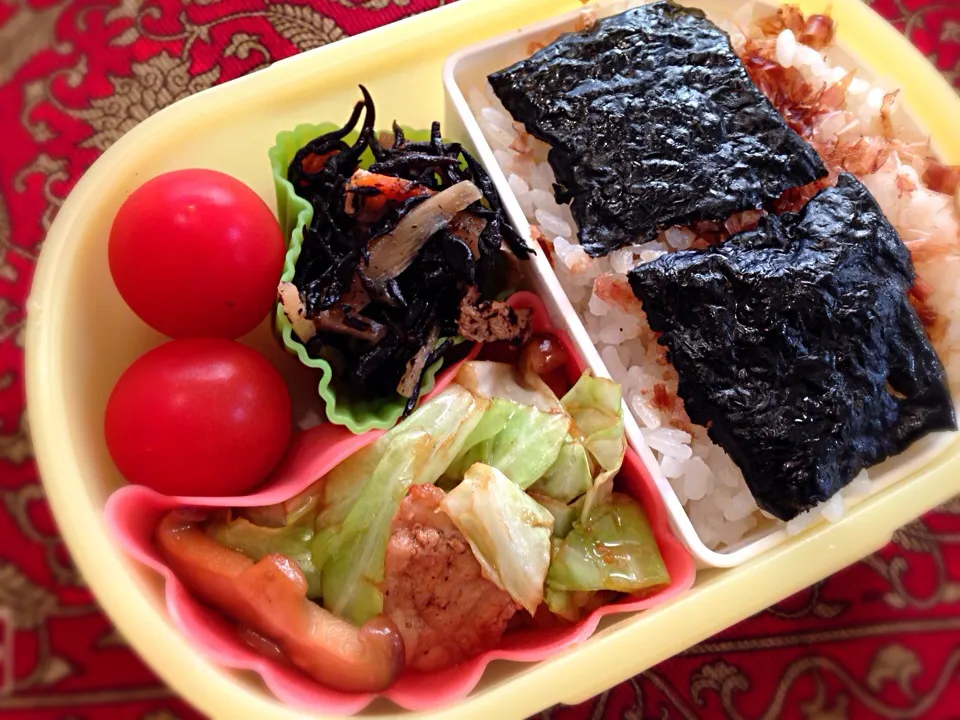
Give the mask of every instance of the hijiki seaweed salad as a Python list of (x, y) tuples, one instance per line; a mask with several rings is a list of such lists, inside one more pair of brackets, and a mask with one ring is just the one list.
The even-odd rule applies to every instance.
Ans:
[[(406, 416), (416, 405), (425, 371), (461, 342), (523, 341), (528, 334), (527, 318), (497, 298), (517, 280), (517, 259), (526, 259), (529, 249), (504, 218), (499, 198), (486, 171), (460, 144), (443, 141), (439, 122), (433, 122), (428, 141), (410, 141), (395, 122), (392, 133), (377, 135), (374, 101), (362, 86), (363, 96), (344, 127), (311, 140), (298, 151), (288, 167), (287, 178), (298, 195), (309, 201), (314, 210), (312, 223), (306, 228), (293, 280), (279, 285), (279, 299), (295, 334), (311, 356), (327, 360), (334, 370), (337, 391), (370, 399), (403, 397)], [(372, 153), (373, 163), (364, 168), (362, 157)], [(345, 140), (361, 124), (352, 145)]]
[(817, 513), (834, 520), (844, 513), (844, 499), (869, 489), (869, 469), (930, 433), (957, 429), (950, 384), (960, 382), (957, 262), (960, 258), (960, 169), (937, 162), (926, 143), (907, 140), (897, 116), (897, 94), (871, 85), (829, 59), (835, 28), (828, 15), (805, 16), (789, 5), (761, 18), (750, 5), (724, 30), (701, 11), (661, 0), (604, 18), (584, 9), (575, 30), (527, 48), (529, 56), (491, 75), (467, 98), (503, 172), (613, 378), (618, 380), (648, 444), (706, 546), (734, 545), (767, 515), (796, 532)]

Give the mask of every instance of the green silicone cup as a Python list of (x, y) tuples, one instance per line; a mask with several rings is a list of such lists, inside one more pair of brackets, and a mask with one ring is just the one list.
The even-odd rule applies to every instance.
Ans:
[[(278, 302), (275, 315), (275, 328), (287, 352), (298, 357), (303, 365), (320, 370), (321, 376), (318, 385), (318, 393), (324, 402), (326, 416), (330, 422), (346, 427), (357, 435), (376, 429), (385, 430), (391, 428), (402, 415), (407, 400), (398, 394), (391, 398), (373, 400), (352, 398), (338, 392), (333, 385), (333, 370), (327, 361), (311, 357), (304, 346), (293, 334), (292, 327)], [(304, 230), (313, 220), (313, 208), (306, 200), (298, 196), (286, 176), (289, 164), (298, 150), (315, 137), (340, 128), (331, 122), (318, 125), (304, 124), (278, 134), (275, 146), (268, 152), (273, 172), (277, 201), (277, 215), (288, 243), (281, 281), (292, 281), (296, 264), (301, 251)], [(421, 386), (421, 397), (433, 390), (438, 372), (443, 363), (441, 359), (426, 370)], [(429, 141), (430, 131), (414, 130), (403, 127), (406, 138), (415, 141)], [(361, 158), (361, 166), (366, 168), (374, 161), (369, 149)], [(358, 135), (354, 132), (343, 139), (349, 144), (354, 143)]]

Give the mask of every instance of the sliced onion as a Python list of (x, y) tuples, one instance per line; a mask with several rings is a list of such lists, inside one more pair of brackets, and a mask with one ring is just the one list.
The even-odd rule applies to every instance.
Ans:
[(435, 346), (439, 335), (437, 327), (433, 326), (422, 347), (418, 350), (417, 354), (408, 361), (405, 372), (397, 387), (397, 392), (402, 396), (408, 398), (412, 396), (418, 385), (428, 359)]
[(476, 185), (469, 181), (463, 181), (421, 202), (403, 217), (392, 231), (372, 240), (369, 246), (369, 259), (366, 274), (372, 281), (379, 283), (399, 275), (413, 262), (417, 254), (430, 237), (449, 226), (451, 219), (459, 212), (482, 198), (482, 193)]
[(308, 342), (316, 333), (316, 328), (313, 322), (306, 318), (306, 310), (298, 290), (294, 284), (289, 282), (281, 282), (278, 287), (278, 295), (285, 314), (292, 327), (293, 331), (302, 342)]

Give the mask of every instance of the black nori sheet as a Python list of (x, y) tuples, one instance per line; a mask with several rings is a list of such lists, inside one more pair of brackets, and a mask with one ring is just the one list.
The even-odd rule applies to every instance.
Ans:
[(591, 30), (566, 34), (528, 59), (488, 76), (490, 84), (509, 112), (535, 136), (551, 145), (549, 160), (557, 179), (556, 195), (559, 202), (571, 201), (581, 244), (591, 256), (602, 256), (637, 239), (652, 240), (659, 229), (704, 220), (722, 221), (737, 211), (758, 207), (788, 190), (827, 175), (818, 153), (791, 130), (751, 80), (731, 46), (728, 37), (699, 11), (661, 0), (597, 22)]
[(679, 394), (693, 423), (707, 426), (710, 437), (736, 461), (760, 507), (785, 521), (840, 491), (861, 470), (898, 453), (926, 433), (956, 428), (954, 409), (942, 365), (906, 295), (915, 277), (908, 251), (866, 188), (852, 175), (842, 173), (836, 187), (823, 190), (798, 214), (763, 217), (758, 228), (733, 236), (727, 243), (707, 250), (670, 253), (630, 271), (630, 283), (679, 376)]

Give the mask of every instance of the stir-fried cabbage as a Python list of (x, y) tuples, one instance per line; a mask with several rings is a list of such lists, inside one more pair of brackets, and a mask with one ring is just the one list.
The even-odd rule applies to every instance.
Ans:
[(457, 454), (482, 417), (488, 404), (459, 386), (454, 385), (413, 413), (409, 423), (402, 423), (385, 434), (372, 448), (371, 452), (382, 452), (369, 478), (354, 478), (361, 486), (355, 502), (341, 524), (323, 530), (317, 535), (313, 547), (313, 563), (321, 569), (324, 607), (358, 625), (381, 613), (383, 601), (380, 585), (383, 581), (385, 556), (393, 516), (412, 484), (434, 483)]
[(540, 478), (555, 463), (567, 436), (571, 420), (566, 414), (543, 412), (533, 407), (498, 398), (493, 401), (493, 408), (486, 414), (496, 414), (495, 420), (499, 430), (467, 449), (448, 470), (447, 475), (452, 471), (457, 476), (462, 476), (474, 463), (482, 463), (496, 468), (521, 488), (527, 488)]
[(543, 599), (544, 582), (550, 563), (551, 550), (550, 542), (554, 521), (554, 516), (495, 468), (477, 462), (468, 470), (460, 484), (447, 494), (441, 506), (468, 540), (486, 577), (508, 593), (533, 615)]
[(584, 499), (582, 497), (572, 504), (568, 504), (532, 489), (527, 493), (554, 517), (552, 537), (561, 539), (565, 538), (572, 528), (574, 523), (579, 517)]
[(560, 591), (593, 591), (608, 590), (626, 593), (632, 593), (669, 582), (669, 576), (646, 517), (637, 503), (625, 495), (614, 493), (588, 513), (586, 519), (576, 523), (568, 535), (556, 547), (547, 578), (548, 588)]
[(355, 504), (367, 478), (371, 477), (387, 449), (395, 441), (397, 433), (421, 430), (432, 433), (441, 429), (455, 417), (450, 413), (462, 406), (466, 406), (468, 394), (461, 390), (454, 395), (444, 393), (419, 408), (402, 423), (383, 435), (371, 444), (343, 460), (317, 483), (321, 509), (316, 522), (318, 528), (329, 528), (341, 524)]
[(395, 515), (412, 484), (437, 483), (447, 492), (441, 507), (465, 536), (486, 578), (500, 587), (533, 615), (544, 601), (553, 613), (572, 621), (616, 592), (631, 593), (670, 581), (642, 508), (627, 496), (612, 493), (613, 478), (620, 468), (625, 454), (620, 389), (614, 382), (585, 373), (561, 400), (538, 376), (501, 363), (468, 362), (458, 371), (457, 382), (415, 411), (409, 418), (343, 462), (297, 497), (274, 507), (246, 509), (241, 516), (208, 524), (207, 532), (226, 545), (256, 559), (275, 552), (294, 559), (307, 577), (310, 595), (339, 616), (359, 625), (382, 612), (385, 557)]
[(593, 481), (591, 462), (583, 443), (573, 437), (567, 436), (554, 462), (533, 488), (550, 498), (566, 503), (582, 495), (592, 487)]
[(278, 528), (291, 525), (312, 523), (316, 515), (320, 500), (320, 483), (316, 482), (300, 493), (280, 503), (267, 506), (240, 508), (235, 511), (237, 515), (258, 526)]
[(500, 398), (510, 400), (522, 405), (531, 406), (545, 412), (562, 412), (561, 404), (547, 384), (537, 374), (529, 373), (523, 376), (514, 366), (503, 363), (484, 361), (476, 361), (463, 364), (458, 372), (456, 382), (476, 395), (487, 399)]
[(580, 608), (575, 601), (575, 593), (567, 591), (556, 590), (547, 584), (544, 590), (544, 601), (550, 612), (571, 622), (575, 622), (579, 620), (581, 616)]
[(622, 393), (620, 386), (611, 380), (595, 377), (585, 373), (562, 399), (562, 404), (573, 420), (572, 434), (582, 443), (592, 459), (596, 467), (592, 485), (587, 492), (583, 510), (585, 520), (593, 505), (609, 495), (612, 490), (613, 480), (621, 466), (626, 449), (626, 442), (623, 429), (621, 397)]

